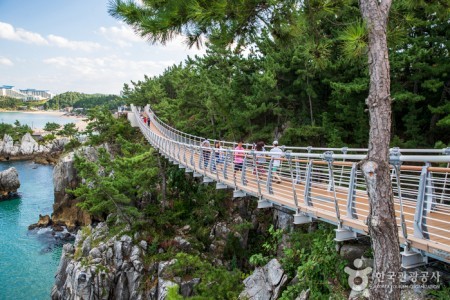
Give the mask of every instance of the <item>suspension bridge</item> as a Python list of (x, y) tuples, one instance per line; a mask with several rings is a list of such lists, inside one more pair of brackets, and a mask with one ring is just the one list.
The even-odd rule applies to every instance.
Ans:
[[(253, 196), (258, 199), (258, 208), (279, 206), (292, 210), (294, 215), (294, 224), (303, 224), (318, 220), (337, 225), (335, 241), (343, 241), (355, 239), (360, 235), (368, 235), (367, 219), (369, 214), (369, 204), (364, 177), (356, 164), (366, 157), (367, 149), (357, 148), (345, 148), (283, 147), (284, 155), (279, 159), (269, 152), (252, 150), (252, 145), (247, 144), (243, 147), (249, 150), (239, 151), (243, 158), (242, 166), (236, 169), (234, 162), (236, 143), (220, 141), (221, 148), (202, 147), (204, 138), (184, 133), (162, 122), (148, 106), (142, 109), (133, 106), (128, 118), (133, 126), (138, 127), (149, 143), (175, 165), (196, 177), (202, 177), (205, 183), (216, 182), (216, 189), (233, 188), (233, 197)], [(450, 264), (450, 148), (442, 149), (407, 149), (391, 148), (390, 153), (391, 179), (394, 196), (394, 204), (399, 233), (400, 243), (404, 250), (401, 252), (402, 266), (407, 269), (426, 264), (430, 257)], [(276, 160), (281, 162), (276, 175), (273, 167)], [(150, 118), (150, 126), (142, 120), (143, 116)], [(212, 146), (217, 141), (210, 139)]]

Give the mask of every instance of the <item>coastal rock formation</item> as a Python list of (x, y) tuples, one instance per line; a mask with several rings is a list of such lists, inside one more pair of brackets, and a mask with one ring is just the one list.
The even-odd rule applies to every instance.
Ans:
[[(55, 225), (66, 226), (69, 231), (71, 231), (80, 226), (83, 226), (91, 224), (92, 218), (87, 212), (82, 210), (77, 206), (78, 200), (74, 195), (66, 192), (68, 189), (71, 190), (77, 187), (82, 179), (78, 177), (74, 164), (75, 155), (83, 157), (92, 162), (98, 161), (98, 152), (97, 148), (87, 146), (89, 147), (80, 147), (75, 152), (71, 152), (60, 158), (53, 171), (54, 195), (54, 200), (52, 220)], [(108, 145), (102, 145), (108, 152), (110, 152)]]
[(28, 229), (31, 230), (36, 228), (40, 228), (50, 226), (52, 223), (51, 217), (48, 215), (44, 215), (43, 217), (40, 213), (39, 215), (39, 219), (37, 223), (30, 225), (29, 225)]
[(13, 167), (10, 168), (4, 171), (0, 172), (0, 199), (3, 198), (7, 198), (13, 196), (17, 194), (17, 191), (20, 186), (20, 183), (18, 174), (17, 170)]
[[(147, 249), (147, 241), (135, 241), (129, 236), (125, 234), (120, 234), (108, 239), (109, 231), (106, 223), (101, 223), (95, 228), (88, 227), (78, 232), (74, 245), (68, 244), (64, 245), (60, 263), (55, 278), (55, 284), (52, 288), (51, 299), (82, 299), (86, 300), (101, 299), (166, 299), (168, 289), (176, 283), (167, 277), (167, 268), (175, 262), (174, 260), (153, 263), (145, 268), (144, 261), (144, 255)], [(200, 278), (195, 278), (185, 281), (178, 279), (180, 289), (186, 297), (192, 295), (194, 286), (200, 282)]]
[[(77, 187), (80, 181), (74, 166), (74, 161), (75, 153), (72, 152), (61, 158), (53, 170), (54, 196), (54, 200), (52, 220), (55, 224), (67, 226), (68, 230), (72, 230), (79, 226), (87, 225), (91, 223), (91, 218), (89, 214), (75, 205), (79, 202), (75, 198), (75, 196), (66, 192), (66, 189), (73, 189)], [(77, 155), (82, 155), (93, 161), (97, 158), (97, 153), (93, 147), (83, 147), (78, 151)]]
[(51, 163), (55, 163), (59, 154), (64, 150), (64, 146), (71, 140), (67, 138), (58, 138), (44, 145), (38, 144), (34, 138), (27, 132), (22, 138), (20, 142), (14, 142), (13, 138), (6, 133), (0, 143), (0, 161), (5, 160), (26, 160), (33, 159), (38, 162), (46, 164)]

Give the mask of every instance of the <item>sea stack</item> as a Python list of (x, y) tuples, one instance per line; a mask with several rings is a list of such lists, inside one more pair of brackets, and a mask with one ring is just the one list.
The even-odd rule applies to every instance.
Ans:
[(17, 170), (13, 167), (10, 168), (4, 171), (0, 172), (0, 200), (2, 199), (6, 199), (14, 196), (17, 195), (17, 190), (19, 189), (20, 185), (19, 176)]

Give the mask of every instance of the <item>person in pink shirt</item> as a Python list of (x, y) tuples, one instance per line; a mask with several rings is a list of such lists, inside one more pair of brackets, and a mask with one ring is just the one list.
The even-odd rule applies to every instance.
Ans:
[(242, 145), (243, 143), (243, 141), (239, 141), (237, 146), (235, 147), (234, 158), (234, 175), (235, 175), (237, 171), (242, 171), (243, 164), (245, 155), (245, 150)]

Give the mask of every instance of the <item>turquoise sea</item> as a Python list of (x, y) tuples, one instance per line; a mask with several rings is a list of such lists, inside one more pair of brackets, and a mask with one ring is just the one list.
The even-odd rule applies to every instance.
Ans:
[(29, 225), (37, 222), (39, 214), (52, 214), (53, 197), (52, 166), (37, 165), (32, 162), (24, 161), (20, 162), (0, 162), (0, 172), (10, 167), (15, 167), (18, 171), (21, 184), (19, 198), (1, 201), (0, 208), (0, 299), (49, 299), (52, 286), (54, 282), (54, 275), (56, 271), (61, 253), (61, 241), (54, 237), (48, 229), (28, 230)]
[[(15, 162), (0, 162), (0, 172), (10, 167), (15, 167), (18, 171), (21, 184), (19, 191), (20, 197), (15, 199), (0, 201), (0, 300), (16, 299), (20, 300), (35, 299), (49, 299), (52, 286), (54, 282), (54, 276), (58, 266), (63, 242), (57, 237), (53, 236), (50, 229), (28, 230), (29, 225), (37, 222), (39, 215), (52, 214), (54, 197), (53, 192), (52, 166), (37, 165), (29, 161)], [(13, 124), (16, 119), (23, 123), (38, 128), (44, 127), (46, 122), (55, 122), (64, 124), (75, 121), (73, 119), (44, 114), (31, 114), (16, 112), (0, 112), (0, 122)]]

